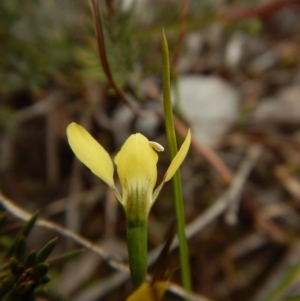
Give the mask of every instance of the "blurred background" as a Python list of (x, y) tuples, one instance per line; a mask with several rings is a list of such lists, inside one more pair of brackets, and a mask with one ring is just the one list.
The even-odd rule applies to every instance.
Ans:
[[(189, 250), (194, 293), (204, 300), (254, 300), (279, 300), (300, 294), (299, 272), (300, 248), (300, 178), (300, 1), (294, 0), (193, 0), (137, 1), (107, 0), (100, 3), (107, 58), (114, 79), (118, 86), (138, 109), (156, 112), (162, 109), (161, 74), (162, 66), (161, 31), (163, 27), (169, 42), (175, 113), (185, 126), (191, 128), (194, 142), (182, 167), (182, 176), (186, 221), (189, 228)], [(125, 218), (123, 210), (107, 187), (74, 157), (66, 140), (66, 127), (72, 120), (83, 125), (113, 157), (130, 134), (140, 132), (163, 146), (167, 146), (164, 124), (157, 114), (141, 115), (131, 109), (118, 95), (108, 81), (99, 59), (92, 11), (88, 1), (28, 0), (19, 5), (16, 1), (2, 0), (0, 4), (0, 185), (2, 193), (13, 202), (32, 213), (38, 210), (41, 217), (62, 225), (99, 245), (120, 262), (127, 261)], [(73, 301), (124, 300), (130, 292), (131, 286), (127, 276), (113, 269), (91, 251), (85, 251), (78, 259), (52, 267), (50, 287)], [(171, 183), (166, 183), (149, 216), (149, 251), (161, 245), (175, 216)], [(32, 248), (39, 247), (58, 234), (36, 226), (29, 239)], [(178, 248), (170, 254), (171, 281), (181, 285)], [(54, 253), (58, 254), (80, 248), (74, 241), (61, 237)], [(160, 183), (169, 163), (168, 149), (158, 157), (158, 179)], [(4, 233), (13, 235), (23, 223), (10, 214)], [(168, 292), (164, 300), (182, 300), (174, 293)], [(211, 215), (205, 220), (208, 209)], [(182, 144), (182, 135), (177, 140)], [(219, 203), (223, 209), (216, 209)]]

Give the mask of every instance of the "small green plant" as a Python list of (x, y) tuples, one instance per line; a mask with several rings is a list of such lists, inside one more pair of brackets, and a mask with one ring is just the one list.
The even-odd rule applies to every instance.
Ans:
[[(37, 219), (38, 215), (34, 214), (30, 220), (25, 224), (7, 249), (6, 253), (1, 260), (0, 271), (0, 300), (7, 301), (35, 301), (37, 296), (46, 295), (50, 295), (44, 286), (44, 285), (50, 281), (50, 278), (48, 274), (49, 265), (46, 261), (56, 245), (57, 238), (55, 238), (46, 243), (39, 251), (32, 251), (28, 252), (28, 248), (26, 240), (32, 229)], [(48, 298), (48, 300), (65, 300), (61, 297), (57, 298), (55, 299)]]

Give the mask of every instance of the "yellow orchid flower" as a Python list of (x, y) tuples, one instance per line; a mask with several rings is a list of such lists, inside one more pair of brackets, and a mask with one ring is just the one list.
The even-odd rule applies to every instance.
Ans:
[(188, 151), (191, 140), (191, 135), (189, 131), (185, 140), (180, 149), (167, 170), (161, 184), (156, 189), (153, 193), (157, 178), (157, 170), (156, 166), (158, 159), (157, 151), (164, 151), (163, 147), (157, 143), (149, 141), (146, 137), (139, 133), (131, 135), (126, 141), (117, 155), (114, 160), (117, 167), (117, 171), (122, 189), (122, 197), (115, 186), (113, 176), (114, 170), (113, 163), (109, 155), (101, 145), (81, 126), (73, 122), (67, 128), (67, 135), (69, 144), (77, 158), (93, 172), (97, 176), (103, 180), (113, 191), (115, 195), (127, 212), (126, 208), (130, 206), (129, 200), (132, 194), (138, 194), (138, 197), (143, 200), (144, 209), (147, 214), (157, 197), (164, 183), (171, 179), (183, 161)]
[(69, 144), (77, 158), (108, 185), (112, 190), (116, 197), (125, 209), (127, 226), (127, 242), (131, 275), (134, 287), (137, 288), (145, 279), (147, 268), (147, 218), (150, 210), (165, 182), (169, 181), (173, 176), (185, 158), (189, 148), (191, 140), (191, 135), (189, 130), (186, 138), (177, 154), (172, 161), (165, 174), (162, 181), (154, 191), (157, 179), (157, 164), (158, 158), (157, 151), (163, 151), (163, 147), (157, 143), (149, 141), (146, 137), (139, 133), (131, 135), (125, 142), (121, 149), (114, 159), (122, 190), (120, 194), (114, 183), (113, 175), (114, 171), (113, 162), (109, 155), (101, 145), (81, 126), (75, 123), (71, 123), (67, 129), (67, 135)]

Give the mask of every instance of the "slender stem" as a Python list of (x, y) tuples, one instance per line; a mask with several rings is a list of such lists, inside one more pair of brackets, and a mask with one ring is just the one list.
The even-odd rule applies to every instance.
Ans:
[[(179, 241), (180, 260), (183, 285), (186, 290), (191, 291), (191, 278), (187, 240), (185, 234), (185, 220), (183, 202), (182, 195), (181, 178), (179, 170), (178, 170), (173, 177), (174, 197), (177, 221), (177, 229)], [(175, 132), (173, 120), (173, 115), (172, 108), (170, 82), (170, 71), (169, 58), (168, 47), (166, 38), (163, 31), (162, 36), (163, 67), (162, 83), (163, 82), (164, 109), (166, 128), (168, 143), (170, 154), (171, 160), (174, 158), (177, 152), (177, 145)]]
[(127, 243), (129, 258), (129, 262), (132, 281), (135, 290), (141, 284), (145, 281), (146, 274), (147, 270), (147, 225), (146, 221), (138, 225), (132, 225), (129, 220), (127, 223)]
[(126, 221), (127, 231), (127, 244), (131, 277), (134, 290), (139, 287), (145, 280), (147, 271), (147, 223), (148, 209), (149, 198), (147, 193), (145, 190), (137, 188), (138, 189), (131, 189), (128, 195), (128, 198), (125, 202)]

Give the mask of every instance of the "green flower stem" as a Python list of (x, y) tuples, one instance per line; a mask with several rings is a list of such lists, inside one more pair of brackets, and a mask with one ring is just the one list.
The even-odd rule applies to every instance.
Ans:
[(136, 289), (145, 281), (147, 269), (147, 222), (145, 221), (141, 222), (137, 224), (133, 223), (129, 220), (127, 222), (127, 243), (129, 258), (129, 263), (133, 288)]
[[(189, 257), (187, 241), (185, 233), (185, 222), (184, 209), (182, 195), (182, 191), (180, 171), (178, 170), (175, 174), (173, 178), (174, 193), (174, 197), (177, 221), (177, 229), (179, 241), (180, 260), (183, 285), (186, 290), (191, 291), (191, 277), (189, 261)], [(162, 32), (162, 43), (163, 63), (162, 80), (163, 86), (164, 108), (165, 120), (167, 137), (171, 160), (174, 158), (177, 152), (177, 145), (173, 119), (172, 104), (171, 100), (170, 77), (169, 55), (168, 50), (168, 46), (166, 38), (164, 32)]]
[(147, 228), (148, 208), (147, 204), (149, 204), (148, 195), (147, 191), (138, 188), (132, 189), (125, 203), (127, 204), (125, 208), (126, 215), (127, 237), (127, 244), (131, 277), (134, 289), (138, 288), (145, 280), (147, 271)]

